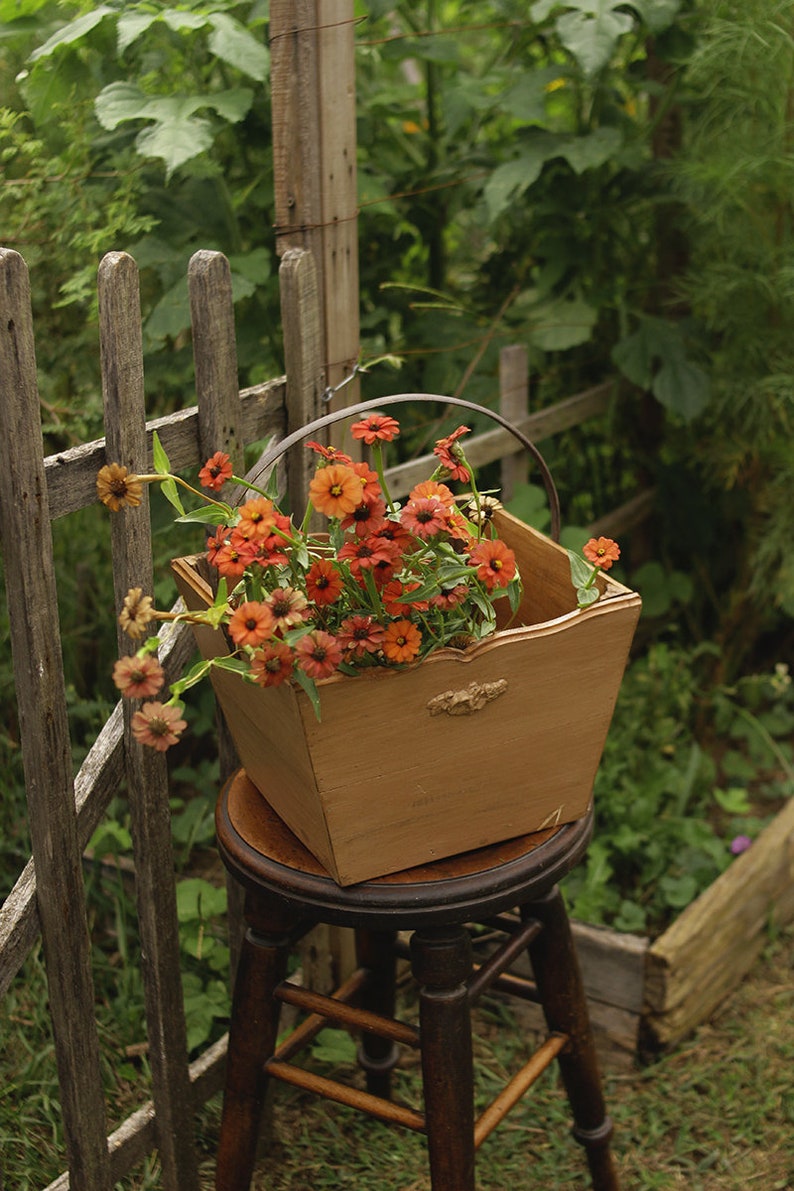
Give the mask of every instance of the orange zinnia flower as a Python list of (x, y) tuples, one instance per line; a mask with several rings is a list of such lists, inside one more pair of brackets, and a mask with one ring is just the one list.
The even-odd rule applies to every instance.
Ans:
[(337, 668), (342, 659), (342, 650), (334, 636), (320, 629), (312, 631), (298, 641), (295, 647), (295, 652), (298, 666), (311, 678), (318, 679), (330, 676)]
[(265, 497), (258, 497), (246, 502), (240, 509), (240, 518), (235, 528), (244, 537), (248, 539), (262, 540), (267, 537), (275, 524), (275, 512), (273, 502)]
[(476, 567), (479, 580), (485, 584), (489, 590), (507, 586), (516, 573), (515, 554), (499, 539), (483, 540), (471, 550), (470, 563)]
[(384, 654), (388, 660), (397, 663), (411, 662), (418, 654), (421, 646), (421, 632), (413, 623), (405, 619), (390, 623), (386, 628), (382, 646)]
[(312, 601), (319, 606), (323, 606), (333, 603), (339, 598), (344, 586), (343, 579), (340, 573), (333, 563), (327, 559), (320, 559), (314, 563), (306, 574), (305, 582), (307, 594)]
[(249, 564), (257, 557), (259, 543), (248, 541), (233, 531), (231, 538), (212, 554), (211, 561), (223, 577), (235, 579), (240, 578)]
[(351, 468), (359, 478), (362, 486), (361, 499), (366, 500), (375, 500), (383, 497), (378, 476), (376, 471), (369, 467), (367, 463), (363, 461), (350, 464)]
[(273, 641), (268, 643), (255, 653), (251, 661), (251, 675), (256, 683), (263, 686), (278, 686), (292, 674), (294, 659), (292, 651), (285, 641)]
[(101, 468), (97, 475), (96, 484), (97, 495), (100, 501), (115, 512), (126, 506), (135, 507), (141, 505), (143, 486), (137, 476), (122, 465), (112, 463)]
[(583, 554), (591, 564), (604, 570), (610, 569), (613, 563), (620, 558), (620, 548), (614, 540), (604, 537), (590, 539), (583, 548)]
[(275, 620), (272, 610), (267, 604), (256, 601), (246, 601), (237, 608), (230, 618), (228, 625), (228, 632), (235, 644), (239, 646), (259, 646), (272, 635), (275, 625)]
[(361, 501), (361, 482), (351, 468), (343, 465), (332, 464), (318, 469), (309, 486), (310, 499), (315, 508), (329, 518), (342, 518), (353, 512)]
[(232, 479), (233, 469), (229, 455), (222, 452), (216, 452), (206, 463), (199, 473), (199, 480), (202, 486), (212, 490), (219, 491), (227, 480)]
[(124, 696), (130, 698), (147, 698), (158, 693), (165, 680), (164, 671), (155, 657), (149, 653), (142, 656), (133, 655), (123, 657), (116, 661), (112, 675), (114, 683)]
[(376, 440), (390, 442), (399, 435), (399, 423), (392, 417), (373, 412), (363, 420), (352, 425), (351, 434), (356, 439), (362, 440), (368, 445), (372, 445)]
[(422, 498), (433, 497), (441, 501), (446, 507), (450, 509), (454, 506), (455, 500), (454, 495), (447, 485), (431, 480), (425, 480), (414, 486), (409, 495), (409, 500), (418, 500)]
[(162, 752), (178, 742), (180, 734), (187, 726), (186, 721), (181, 718), (182, 712), (178, 706), (164, 705), (158, 701), (146, 704), (132, 716), (131, 727), (135, 739), (141, 743)]

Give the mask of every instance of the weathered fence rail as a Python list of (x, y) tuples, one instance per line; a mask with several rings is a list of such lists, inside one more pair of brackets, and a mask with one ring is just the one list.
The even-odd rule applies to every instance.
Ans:
[[(230, 278), (227, 261), (218, 253), (196, 253), (189, 269), (197, 402), (192, 408), (146, 423), (137, 269), (130, 256), (114, 253), (105, 258), (99, 270), (100, 335), (106, 438), (44, 458), (27, 269), (17, 253), (0, 249), (0, 500), (2, 504), (3, 546), (33, 850), (33, 854), (0, 911), (0, 993), (6, 992), (41, 932), (44, 940), (69, 1168), (51, 1187), (104, 1191), (154, 1147), (159, 1149), (165, 1188), (196, 1188), (196, 1163), (192, 1135), (193, 1108), (219, 1088), (226, 1046), (223, 1039), (188, 1066), (181, 990), (165, 760), (131, 741), (126, 709), (117, 705), (73, 780), (67, 727), (50, 523), (96, 501), (95, 474), (106, 461), (118, 460), (137, 472), (151, 471), (153, 434), (156, 430), (175, 469), (195, 468), (216, 449), (227, 450), (242, 467), (242, 444), (283, 435), (311, 420), (319, 411), (323, 389), (316, 275), (309, 252), (292, 248), (281, 263), (282, 308), (288, 376), (240, 392), (238, 388)], [(139, 920), (145, 955), (144, 982), (154, 1098), (108, 1137), (101, 1081), (80, 856), (112, 799), (123, 785), (130, 801)], [(117, 600), (132, 586), (151, 585), (152, 551), (147, 503), (111, 521), (111, 547)], [(608, 382), (537, 413), (509, 411), (525, 433), (539, 441), (605, 411), (611, 390)], [(161, 633), (160, 657), (170, 677), (178, 675), (193, 655), (192, 637), (180, 626), (165, 626)], [(512, 453), (515, 440), (499, 430), (471, 438), (467, 452), (478, 466)], [(425, 458), (390, 469), (389, 480), (398, 494), (428, 473)], [(286, 484), (305, 493), (306, 451), (288, 462)]]

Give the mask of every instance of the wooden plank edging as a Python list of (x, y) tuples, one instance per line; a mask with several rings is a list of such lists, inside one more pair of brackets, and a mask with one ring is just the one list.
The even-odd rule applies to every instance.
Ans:
[(673, 1046), (710, 1015), (750, 971), (764, 945), (769, 924), (784, 925), (794, 919), (794, 799), (777, 816), (747, 851), (735, 859), (724, 873), (652, 944), (647, 953), (645, 1006), (642, 1020), (646, 1044), (660, 1048)]

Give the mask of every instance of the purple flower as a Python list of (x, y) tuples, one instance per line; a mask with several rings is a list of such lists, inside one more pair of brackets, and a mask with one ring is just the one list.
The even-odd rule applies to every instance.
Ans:
[(752, 840), (746, 835), (740, 834), (733, 839), (730, 846), (730, 850), (734, 855), (738, 855), (746, 851), (752, 845)]

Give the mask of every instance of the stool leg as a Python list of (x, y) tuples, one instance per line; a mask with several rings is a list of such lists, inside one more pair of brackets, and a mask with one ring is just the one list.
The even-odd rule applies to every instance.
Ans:
[(285, 978), (290, 950), (289, 930), (294, 926), (294, 919), (249, 893), (246, 897), (245, 915), (247, 924), (236, 975), (230, 1029), (223, 1106), (216, 1171), (216, 1191), (248, 1191), (255, 1161), (261, 1115), (267, 1084), (263, 1064), (275, 1050), (280, 1004), (273, 996), (274, 989)]
[(465, 982), (471, 973), (471, 945), (468, 933), (460, 926), (416, 930), (411, 941), (412, 968), (420, 987), (420, 1033), (426, 1127), (432, 1191), (475, 1191), (474, 1145), (473, 1062), (469, 1000)]
[[(394, 930), (376, 931), (357, 929), (356, 934), (356, 948), (358, 964), (367, 970), (367, 979), (361, 994), (362, 1008), (390, 1018), (394, 1018), (395, 1008), (396, 959), (394, 948), (396, 934)], [(366, 1075), (367, 1090), (371, 1094), (389, 1099), (391, 1094), (391, 1073), (398, 1060), (399, 1050), (395, 1042), (376, 1034), (364, 1031), (358, 1053), (358, 1060)]]
[(521, 908), (522, 919), (539, 919), (544, 928), (529, 946), (530, 958), (549, 1031), (566, 1033), (571, 1041), (559, 1057), (560, 1070), (574, 1119), (573, 1136), (586, 1149), (594, 1191), (619, 1191), (619, 1181), (610, 1148), (612, 1123), (607, 1113), (582, 980), (566, 909), (556, 886), (547, 896)]

